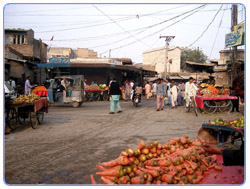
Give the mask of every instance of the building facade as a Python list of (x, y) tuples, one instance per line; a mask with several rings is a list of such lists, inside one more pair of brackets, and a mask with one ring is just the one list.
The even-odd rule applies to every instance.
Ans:
[(81, 48), (73, 49), (66, 47), (51, 47), (48, 51), (47, 57), (49, 58), (56, 57), (67, 57), (71, 59), (80, 58), (97, 58), (97, 52), (94, 51), (86, 48)]
[[(215, 79), (215, 83), (219, 85), (223, 85), (227, 84), (232, 85), (234, 78), (231, 78), (232, 66), (232, 61), (233, 51), (231, 50), (221, 50), (220, 53), (220, 59), (210, 60), (210, 62), (216, 64), (213, 68), (214, 73), (213, 74), (213, 75)], [(242, 49), (238, 49), (237, 51), (236, 62), (238, 66), (236, 67), (238, 68), (237, 73), (239, 74), (244, 71), (245, 55), (245, 51)]]
[[(166, 47), (162, 47), (162, 48), (153, 49), (143, 52), (143, 65), (147, 65), (154, 66), (157, 73), (163, 75), (166, 73), (176, 73), (180, 72), (181, 58), (181, 50), (183, 50), (179, 47), (169, 47), (168, 52), (166, 51)], [(168, 60), (172, 62), (171, 63), (167, 62), (166, 64), (166, 56), (168, 53)]]
[[(27, 29), (21, 29), (5, 29), (5, 42), (4, 40), (5, 46), (5, 51), (9, 53), (5, 53), (5, 64), (10, 64), (8, 72), (8, 76), (11, 76), (15, 78), (15, 80), (20, 80), (20, 79), (24, 80), (27, 76), (31, 76), (31, 81), (33, 82), (40, 83), (45, 79), (41, 77), (45, 71), (44, 69), (38, 69), (36, 65), (41, 62), (47, 63), (47, 44), (43, 43), (41, 39), (38, 40), (34, 38), (34, 31), (31, 29), (25, 30)], [(18, 65), (13, 63), (13, 53), (19, 56)], [(21, 58), (24, 61), (20, 61), (20, 56)], [(12, 62), (9, 60), (12, 59)]]

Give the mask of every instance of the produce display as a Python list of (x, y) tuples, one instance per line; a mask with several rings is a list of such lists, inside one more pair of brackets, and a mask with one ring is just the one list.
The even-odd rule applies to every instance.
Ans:
[[(208, 155), (201, 146), (206, 142), (199, 137), (192, 140), (186, 135), (180, 138), (172, 138), (165, 144), (161, 144), (156, 141), (147, 144), (143, 139), (138, 145), (136, 149), (129, 148), (125, 151), (121, 152), (119, 157), (113, 160), (101, 163), (102, 164), (95, 167), (100, 170), (100, 171), (95, 174), (101, 177), (103, 184), (197, 184), (202, 180), (204, 175), (210, 174), (210, 170), (213, 169), (217, 171), (222, 171), (222, 168), (217, 165), (217, 155)], [(90, 175), (92, 184), (98, 184), (95, 180), (93, 175)]]
[(210, 121), (207, 123), (214, 125), (220, 125), (229, 126), (241, 128), (244, 128), (245, 124), (244, 123), (244, 116), (241, 116), (240, 118), (233, 120), (223, 120), (222, 118), (216, 119), (212, 121)]
[(35, 87), (32, 91), (32, 92), (35, 91), (47, 91), (47, 89), (43, 86), (39, 86)]
[(35, 94), (32, 93), (28, 95), (21, 95), (17, 98), (12, 101), (13, 104), (18, 104), (27, 103), (31, 103), (35, 101), (36, 100), (40, 99), (41, 97)]
[(100, 83), (99, 88), (104, 90), (107, 86), (106, 84), (101, 84)]
[(200, 92), (204, 95), (202, 96), (217, 96), (218, 95), (218, 91), (214, 86), (210, 85), (208, 85), (208, 87), (204, 89), (203, 88)]

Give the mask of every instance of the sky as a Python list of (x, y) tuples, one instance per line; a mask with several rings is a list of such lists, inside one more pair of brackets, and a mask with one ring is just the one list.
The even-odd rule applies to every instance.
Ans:
[[(98, 57), (103, 57), (120, 58), (124, 57), (131, 58), (134, 63), (142, 63), (142, 56), (144, 51), (165, 46), (165, 40), (159, 36), (176, 36), (170, 43), (170, 46), (190, 47), (194, 49), (199, 47), (210, 59), (219, 59), (219, 51), (225, 49), (225, 34), (231, 33), (231, 8), (232, 4), (7, 4), (4, 9), (4, 28), (23, 28), (27, 29), (31, 28), (34, 30), (36, 39), (41, 38), (48, 46), (55, 47), (86, 48), (92, 49), (98, 53)], [(238, 23), (245, 22), (245, 8), (239, 4), (238, 9)]]

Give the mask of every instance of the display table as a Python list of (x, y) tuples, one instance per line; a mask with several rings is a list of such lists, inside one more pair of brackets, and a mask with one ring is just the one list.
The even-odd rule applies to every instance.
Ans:
[(221, 155), (217, 155), (217, 159), (218, 167), (219, 165), (222, 169), (222, 171), (221, 172), (214, 169), (210, 169), (210, 174), (208, 175), (204, 175), (204, 177), (202, 181), (198, 184), (210, 185), (209, 184), (217, 185), (224, 184), (222, 185), (229, 184), (227, 185), (236, 184), (243, 184), (244, 180), (244, 166), (223, 166), (223, 158)]
[(235, 100), (239, 98), (235, 96), (226, 96), (210, 97), (206, 97), (198, 95), (194, 97), (196, 98), (195, 99), (196, 105), (199, 109), (204, 110), (204, 112), (209, 113), (213, 113), (217, 111), (215, 110), (219, 110), (221, 112), (231, 112), (231, 111), (233, 107), (232, 100)]

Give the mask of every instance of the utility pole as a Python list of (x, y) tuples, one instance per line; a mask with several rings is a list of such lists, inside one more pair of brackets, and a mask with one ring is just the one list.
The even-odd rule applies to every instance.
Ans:
[[(168, 62), (168, 49), (170, 41), (176, 37), (174, 36), (160, 36), (160, 40), (161, 38), (165, 38), (166, 46), (166, 54), (164, 68), (164, 79), (166, 79), (166, 66)], [(169, 77), (170, 68), (170, 64), (169, 62), (168, 77)]]
[(109, 59), (111, 56), (111, 48), (109, 51)]
[[(230, 82), (232, 86), (233, 82), (233, 81), (237, 75), (237, 50), (237, 46), (233, 46), (235, 47), (232, 47), (232, 66), (230, 80), (231, 80)], [(238, 21), (238, 8), (236, 4), (235, 4), (233, 5), (232, 6), (231, 24), (231, 31), (233, 32), (234, 30), (234, 26), (237, 25)]]

